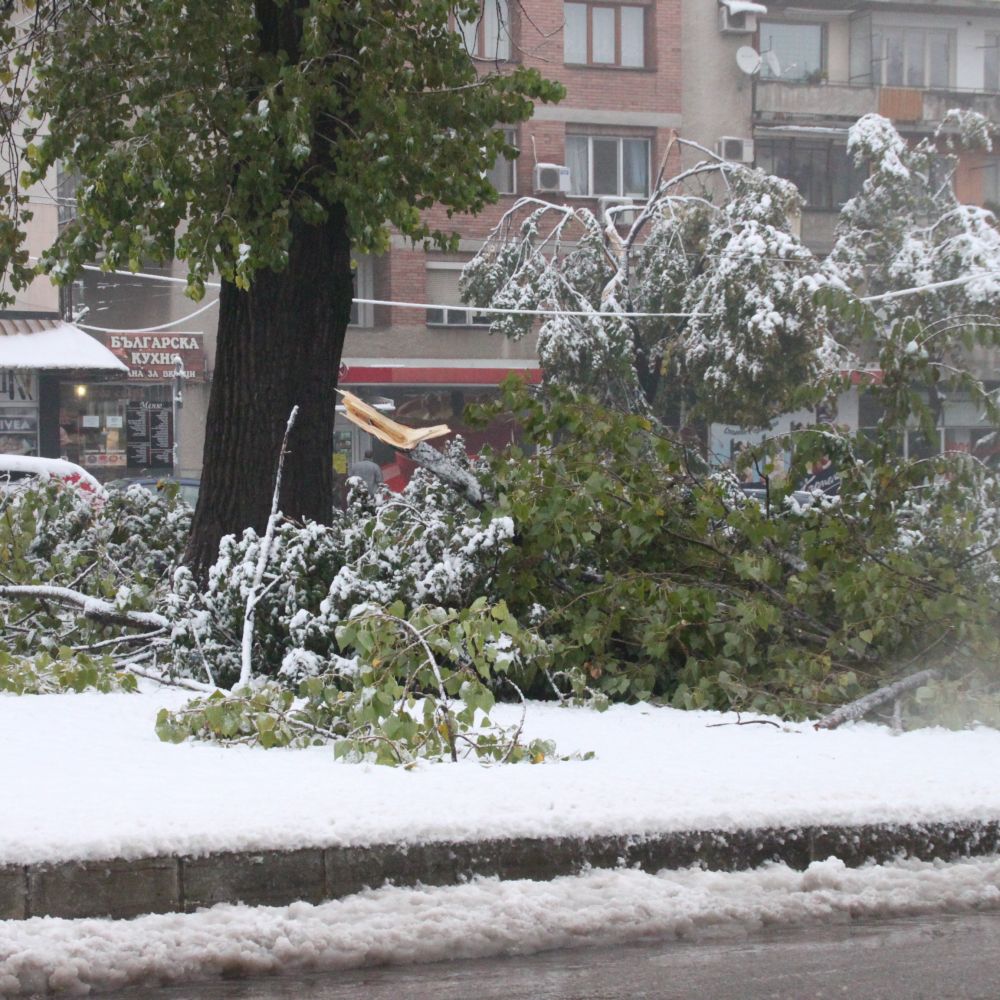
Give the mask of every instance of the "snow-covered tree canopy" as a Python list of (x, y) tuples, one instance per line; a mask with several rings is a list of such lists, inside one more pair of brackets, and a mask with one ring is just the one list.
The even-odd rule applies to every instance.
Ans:
[[(671, 178), (660, 177), (653, 192), (630, 225), (621, 225), (623, 209), (612, 208), (600, 220), (587, 207), (521, 199), (501, 220), (482, 251), (466, 268), (462, 285), (467, 298), (482, 307), (557, 310), (540, 324), (539, 355), (547, 379), (593, 391), (599, 398), (634, 412), (655, 412), (662, 403), (668, 374), (697, 389), (695, 399), (704, 414), (755, 425), (768, 422), (794, 387), (812, 382), (824, 367), (825, 313), (813, 305), (813, 293), (822, 280), (820, 263), (792, 232), (790, 223), (803, 205), (791, 183), (715, 157)], [(532, 329), (533, 316), (500, 316), (492, 328), (516, 338)]]
[[(504, 217), (463, 276), (464, 295), (480, 308), (551, 310), (539, 328), (539, 356), (547, 378), (591, 393), (622, 409), (656, 414), (679, 399), (694, 403), (701, 416), (759, 426), (823, 390), (824, 377), (843, 372), (875, 331), (887, 332), (905, 318), (908, 343), (916, 320), (929, 338), (975, 333), (989, 341), (1000, 296), (1000, 237), (991, 211), (958, 203), (953, 184), (956, 146), (989, 149), (992, 127), (981, 115), (952, 111), (933, 137), (909, 146), (887, 119), (868, 114), (849, 131), (848, 153), (870, 173), (861, 193), (843, 207), (834, 252), (822, 262), (796, 237), (793, 224), (804, 204), (791, 182), (713, 157), (673, 177), (659, 179), (641, 209), (612, 208), (600, 220), (587, 207), (521, 199)], [(500, 315), (492, 329), (517, 338), (534, 328), (534, 315)], [(857, 307), (846, 319), (830, 307), (830, 292)], [(622, 211), (635, 212), (634, 222), (622, 226)], [(923, 294), (913, 295), (912, 288), (941, 285)]]

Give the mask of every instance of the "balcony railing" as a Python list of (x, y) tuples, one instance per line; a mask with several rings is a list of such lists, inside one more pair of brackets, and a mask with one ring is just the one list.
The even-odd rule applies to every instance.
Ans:
[(794, 83), (781, 81), (759, 80), (755, 86), (754, 114), (757, 124), (778, 123), (796, 124), (815, 123), (818, 119), (842, 121), (847, 124), (868, 113), (877, 112), (899, 123), (938, 123), (953, 107), (977, 111), (991, 120), (1000, 120), (1000, 94), (975, 91), (945, 90), (853, 85), (845, 83)]

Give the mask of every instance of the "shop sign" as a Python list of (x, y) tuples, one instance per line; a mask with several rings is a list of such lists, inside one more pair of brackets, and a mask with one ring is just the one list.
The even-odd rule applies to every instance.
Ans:
[(126, 451), (86, 451), (82, 453), (81, 461), (84, 467), (89, 468), (126, 467)]
[(36, 455), (38, 447), (38, 421), (37, 410), (28, 409), (16, 410), (12, 408), (0, 408), (0, 453), (26, 455)]
[(178, 333), (162, 332), (142, 334), (124, 333), (104, 333), (99, 335), (102, 343), (129, 367), (129, 381), (160, 382), (172, 380), (175, 374), (174, 358), (178, 356), (182, 359), (185, 380), (204, 381), (206, 366), (204, 347), (204, 335), (200, 333)]
[(21, 406), (37, 403), (37, 378), (34, 372), (29, 371), (6, 369), (0, 369), (0, 407), (7, 406)]

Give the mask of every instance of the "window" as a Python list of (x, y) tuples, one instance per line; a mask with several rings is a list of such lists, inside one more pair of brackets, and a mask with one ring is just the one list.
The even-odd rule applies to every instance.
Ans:
[(763, 59), (760, 73), (761, 79), (779, 79), (792, 82), (819, 82), (824, 71), (823, 50), (823, 27), (819, 24), (804, 24), (760, 22), (760, 49)]
[(459, 281), (463, 265), (458, 263), (435, 262), (427, 264), (426, 277), (426, 302), (434, 304), (434, 308), (428, 308), (426, 314), (426, 322), (428, 326), (489, 326), (491, 321), (490, 314), (480, 314), (463, 305), (459, 291)]
[(467, 51), (475, 57), (491, 60), (510, 60), (510, 25), (508, 0), (483, 0), (482, 12), (479, 18), (473, 21), (458, 21), (457, 29), (463, 37)]
[(76, 196), (80, 178), (78, 172), (65, 169), (61, 161), (57, 164), (56, 179), (56, 193), (58, 226), (61, 228), (76, 218), (77, 214)]
[(872, 51), (875, 64), (875, 79), (886, 86), (921, 88), (947, 88), (953, 86), (954, 64), (954, 31), (883, 26), (874, 26), (872, 37)]
[(352, 301), (350, 324), (355, 326), (370, 327), (374, 325), (374, 307), (369, 303), (359, 303), (356, 298), (369, 299), (373, 298), (374, 285), (373, 258), (367, 255), (358, 255), (355, 260), (355, 293), (356, 299)]
[(647, 197), (649, 190), (649, 166), (650, 144), (648, 139), (601, 136), (569, 135), (566, 140), (566, 154), (571, 176), (571, 195), (586, 196), (606, 196)]
[[(516, 190), (515, 160), (506, 158), (501, 154), (497, 158), (492, 168), (486, 173), (486, 177), (499, 194), (514, 194)], [(503, 129), (505, 143), (514, 147), (516, 138), (514, 129)]]
[(821, 139), (757, 139), (756, 146), (756, 166), (766, 172), (793, 182), (805, 200), (807, 208), (815, 210), (835, 210), (860, 191), (865, 174), (853, 166), (843, 147)]
[(1000, 33), (994, 32), (986, 32), (984, 42), (984, 90), (993, 92), (1000, 91)]
[(646, 64), (646, 32), (645, 28), (646, 10), (645, 6), (570, 2), (564, 4), (564, 62), (570, 64), (602, 65), (629, 68), (643, 68)]
[(1000, 159), (991, 156), (981, 169), (982, 179), (982, 204), (996, 214), (1000, 209)]

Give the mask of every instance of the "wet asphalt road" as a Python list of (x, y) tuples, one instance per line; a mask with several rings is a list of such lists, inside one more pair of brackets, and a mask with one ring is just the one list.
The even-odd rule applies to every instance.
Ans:
[(860, 1000), (1000, 1000), (1000, 911), (764, 931), (748, 937), (703, 937), (693, 941), (650, 941), (622, 946), (422, 965), (215, 982), (163, 988), (148, 987), (101, 995), (109, 1000), (380, 1000), (635, 1000), (694, 998), (698, 1000), (806, 1000), (836, 998)]

